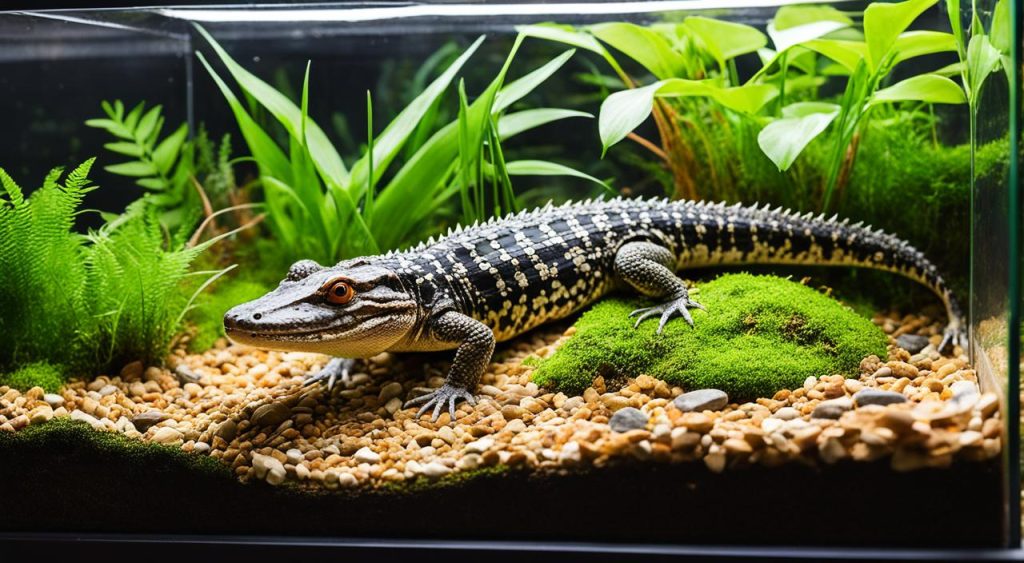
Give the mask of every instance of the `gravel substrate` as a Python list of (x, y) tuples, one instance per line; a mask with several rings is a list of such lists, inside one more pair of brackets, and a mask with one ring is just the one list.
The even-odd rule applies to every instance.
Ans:
[[(522, 361), (529, 356), (547, 357), (573, 330), (543, 329), (501, 347), (479, 386), (477, 405), (460, 404), (454, 425), (446, 412), (434, 423), (401, 406), (405, 401), (442, 384), (449, 355), (377, 356), (362, 364), (362, 371), (334, 392), (302, 386), (303, 375), (319, 370), (328, 358), (310, 354), (267, 352), (221, 342), (205, 354), (189, 355), (179, 350), (170, 360), (177, 372), (133, 363), (117, 376), (69, 383), (59, 395), (46, 395), (38, 387), (24, 393), (0, 386), (0, 430), (12, 431), (62, 415), (84, 421), (97, 428), (214, 457), (229, 465), (240, 480), (318, 489), (374, 487), (421, 478), (430, 479), (499, 465), (552, 472), (598, 467), (629, 459), (655, 463), (700, 462), (716, 474), (754, 463), (770, 467), (790, 462), (813, 464), (887, 459), (895, 471), (948, 467), (956, 460), (981, 461), (1000, 455), (1000, 422), (996, 395), (979, 392), (976, 377), (961, 349), (946, 357), (935, 352), (942, 325), (927, 317), (909, 315), (901, 318), (879, 315), (874, 319), (892, 338), (888, 359), (864, 358), (858, 379), (832, 375), (806, 379), (802, 388), (780, 391), (772, 397), (736, 405), (714, 390), (684, 390), (646, 376), (615, 382), (599, 378), (579, 397), (540, 389), (529, 381), (533, 368)], [(180, 384), (178, 375), (198, 376), (197, 382)]]

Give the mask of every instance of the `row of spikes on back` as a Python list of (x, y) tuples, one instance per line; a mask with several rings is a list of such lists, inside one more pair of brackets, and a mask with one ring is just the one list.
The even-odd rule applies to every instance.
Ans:
[(725, 202), (699, 201), (674, 201), (667, 198), (644, 200), (635, 200), (618, 196), (607, 201), (601, 197), (578, 201), (569, 200), (557, 207), (550, 201), (542, 207), (511, 212), (502, 217), (494, 216), (483, 222), (477, 221), (468, 226), (458, 225), (449, 228), (447, 234), (430, 237), (416, 246), (403, 251), (389, 250), (385, 256), (391, 256), (404, 253), (421, 251), (448, 237), (460, 234), (467, 230), (494, 225), (500, 222), (521, 219), (550, 212), (556, 209), (564, 209), (572, 207), (584, 208), (592, 205), (639, 201), (664, 205), (684, 205), (688, 210), (699, 211), (713, 211), (719, 213), (736, 212), (747, 209), (755, 214), (754, 218), (759, 220), (798, 221), (828, 225), (834, 225), (855, 230), (864, 230), (865, 235), (883, 238), (885, 243), (894, 248), (905, 248), (910, 247), (909, 243), (880, 229), (865, 228), (864, 221), (850, 223), (848, 218), (839, 219), (837, 213), (828, 218), (822, 213), (815, 216), (813, 212), (800, 213), (796, 211), (778, 206), (773, 209), (770, 204), (755, 203), (749, 206), (738, 203), (729, 206)]

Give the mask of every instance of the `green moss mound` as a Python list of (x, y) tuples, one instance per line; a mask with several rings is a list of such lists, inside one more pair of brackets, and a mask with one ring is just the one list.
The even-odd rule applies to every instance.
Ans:
[(46, 393), (55, 393), (59, 391), (64, 382), (64, 369), (46, 362), (36, 362), (24, 366), (10, 373), (0, 375), (0, 386), (4, 385), (25, 391), (37, 386), (43, 388)]
[[(117, 432), (97, 431), (84, 422), (64, 417), (56, 417), (42, 424), (29, 426), (15, 433), (0, 432), (0, 457), (14, 460), (33, 451), (48, 451), (59, 466), (60, 456), (71, 455), (75, 452), (87, 452), (94, 453), (111, 465), (130, 465), (133, 471), (148, 471), (165, 472), (180, 471), (197, 472), (229, 482), (234, 481), (230, 469), (212, 457), (184, 452), (180, 448), (132, 439)], [(45, 483), (35, 483), (41, 487)]]
[(707, 311), (693, 310), (695, 328), (690, 328), (681, 318), (672, 319), (661, 335), (656, 335), (657, 319), (648, 319), (635, 330), (628, 312), (651, 303), (637, 300), (610, 299), (598, 303), (576, 322), (577, 333), (552, 356), (540, 364), (533, 378), (536, 383), (575, 393), (582, 392), (597, 375), (633, 377), (645, 373), (688, 389), (715, 388), (726, 391), (733, 400), (742, 401), (772, 396), (777, 390), (799, 386), (807, 376), (855, 373), (861, 360), (869, 354), (884, 356), (888, 339), (878, 327), (833, 299), (809, 287), (779, 277), (729, 273), (701, 286), (693, 297), (707, 307)]

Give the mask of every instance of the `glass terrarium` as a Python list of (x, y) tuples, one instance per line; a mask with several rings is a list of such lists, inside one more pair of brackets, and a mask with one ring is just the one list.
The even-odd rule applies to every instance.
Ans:
[(347, 4), (69, 9), (0, 12), (0, 100), (8, 111), (0, 148), (0, 448), (7, 503), (0, 527), (10, 539), (44, 532), (261, 538), (492, 541), (603, 545), (831, 547), (972, 548), (1020, 547), (1019, 395), (1019, 47), (1015, 2), (682, 2)]

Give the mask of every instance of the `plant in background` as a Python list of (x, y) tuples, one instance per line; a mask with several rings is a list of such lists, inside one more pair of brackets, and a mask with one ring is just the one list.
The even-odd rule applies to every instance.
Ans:
[[(913, 21), (938, 0), (910, 0), (896, 4), (873, 3), (865, 10), (862, 33), (848, 16), (830, 7), (787, 6), (780, 9), (766, 28), (774, 49), (767, 49), (768, 37), (746, 25), (693, 16), (678, 24), (657, 24), (647, 28), (625, 23), (601, 24), (580, 29), (550, 25), (520, 27), (521, 33), (582, 47), (603, 56), (628, 89), (610, 95), (603, 103), (599, 119), (601, 139), (605, 149), (628, 137), (649, 148), (673, 170), (675, 197), (727, 199), (731, 188), (717, 163), (702, 169), (695, 154), (710, 162), (742, 163), (755, 157), (745, 139), (756, 132), (759, 149), (783, 172), (789, 169), (812, 140), (828, 130), (831, 148), (818, 198), (821, 210), (832, 208), (833, 194), (841, 191), (852, 167), (866, 118), (881, 107), (903, 102), (925, 103), (962, 103), (965, 98), (957, 85), (940, 74), (924, 73), (885, 87), (885, 82), (896, 64), (921, 55), (956, 50), (953, 34), (931, 31), (906, 31)], [(638, 87), (604, 45), (611, 46), (648, 70), (658, 81)], [(816, 102), (816, 93), (825, 76), (846, 76), (846, 88), (838, 103)], [(763, 66), (744, 82), (738, 76), (735, 58), (757, 52)], [(632, 132), (652, 113), (661, 137), (661, 148)], [(712, 147), (710, 130), (727, 129), (728, 146)], [(710, 189), (700, 194), (698, 185), (709, 185)]]
[(241, 212), (246, 201), (243, 190), (236, 184), (231, 149), (230, 135), (225, 134), (219, 143), (212, 141), (201, 125), (194, 138), (188, 139), (188, 123), (182, 123), (165, 137), (161, 137), (165, 121), (160, 104), (147, 109), (144, 100), (127, 112), (121, 100), (102, 102), (101, 106), (107, 117), (86, 120), (88, 126), (104, 129), (119, 140), (103, 145), (107, 150), (133, 159), (104, 167), (107, 172), (135, 179), (135, 183), (147, 191), (138, 204), (158, 209), (161, 221), (178, 237), (190, 235), (201, 217), (209, 218), (217, 210), (233, 209), (238, 214), (237, 225), (245, 224), (251, 218)]
[[(329, 264), (346, 257), (369, 254), (410, 245), (441, 229), (430, 221), (457, 195), (462, 200), (464, 217), (473, 218), (515, 210), (508, 177), (521, 174), (571, 174), (598, 181), (554, 162), (539, 161), (504, 162), (501, 143), (520, 133), (563, 118), (587, 116), (581, 112), (552, 108), (541, 108), (507, 113), (508, 109), (558, 70), (573, 53), (566, 52), (519, 79), (505, 85), (506, 74), (522, 39), (518, 38), (500, 72), (471, 104), (461, 87), (459, 117), (452, 122), (438, 123), (437, 103), (483, 38), (476, 41), (402, 110), (380, 133), (374, 134), (370, 118), (366, 151), (349, 169), (321, 128), (309, 116), (309, 64), (298, 105), (235, 62), (205, 30), (197, 26), (245, 94), (272, 115), (288, 133), (287, 147), (279, 146), (258, 123), (201, 53), (196, 53), (225, 96), (258, 167), (269, 229), (279, 243), (276, 248), (293, 258), (310, 258)], [(392, 166), (400, 154), (409, 155), (400, 166)], [(367, 110), (372, 113), (372, 99), (367, 95)]]
[(209, 276), (199, 291), (214, 278), (217, 272), (189, 272), (190, 263), (217, 239), (193, 246), (168, 241), (156, 217), (156, 208), (135, 207), (124, 215), (114, 218), (98, 231), (83, 236), (72, 231), (74, 218), (85, 194), (91, 190), (87, 177), (93, 161), (88, 161), (65, 176), (59, 167), (49, 174), (41, 187), (26, 198), (18, 185), (0, 169), (0, 296), (0, 330), (5, 336), (0, 342), (0, 371), (8, 372), (45, 360), (65, 375), (94, 373), (136, 360), (157, 364), (165, 356), (191, 301), (183, 282), (189, 276)]

